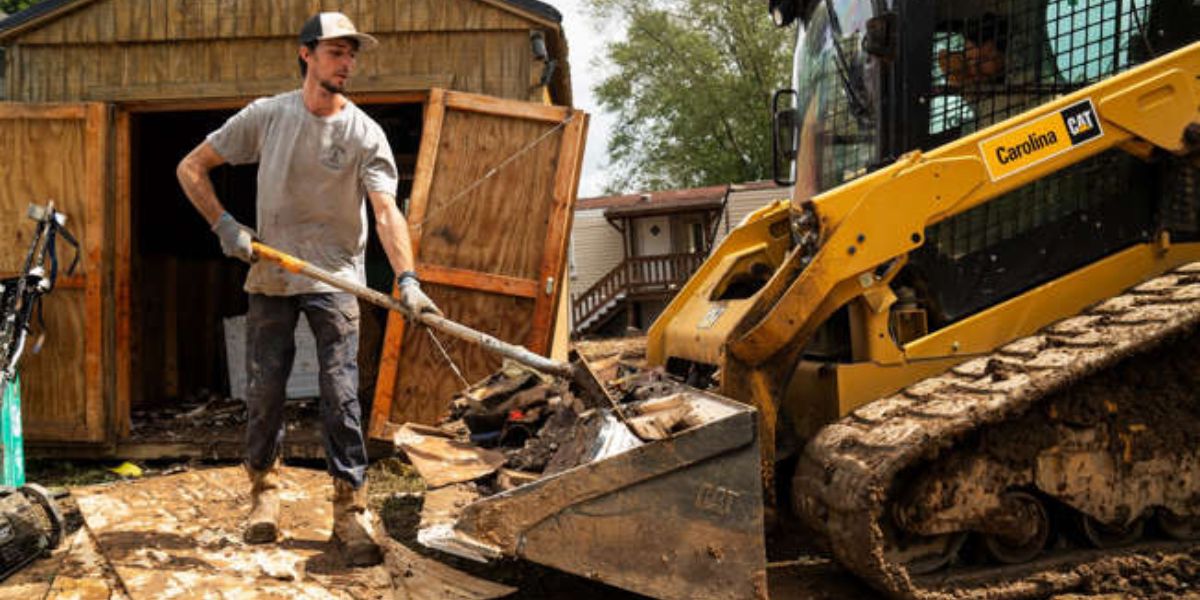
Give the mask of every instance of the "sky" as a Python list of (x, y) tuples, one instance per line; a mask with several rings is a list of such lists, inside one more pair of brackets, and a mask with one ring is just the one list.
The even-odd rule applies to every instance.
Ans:
[(603, 47), (606, 42), (618, 38), (623, 32), (602, 29), (586, 8), (586, 0), (542, 0), (558, 9), (563, 15), (563, 30), (567, 38), (574, 105), (590, 115), (589, 131), (578, 197), (584, 198), (602, 195), (608, 172), (606, 150), (608, 135), (615, 121), (612, 115), (602, 113), (590, 89), (604, 78), (604, 68), (597, 60), (603, 57)]

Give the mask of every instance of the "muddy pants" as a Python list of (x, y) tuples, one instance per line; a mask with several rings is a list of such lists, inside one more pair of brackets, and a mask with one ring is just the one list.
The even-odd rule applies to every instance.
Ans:
[(327, 468), (331, 475), (361, 487), (367, 464), (358, 391), (357, 353), (359, 344), (359, 306), (355, 297), (347, 293), (316, 293), (281, 297), (250, 294), (247, 321), (247, 393), (248, 417), (246, 429), (247, 460), (251, 468), (264, 470), (278, 457), (285, 432), (284, 407), (286, 382), (291, 370), (295, 353), (294, 332), (300, 312), (304, 313), (315, 337), (318, 355), (320, 403)]

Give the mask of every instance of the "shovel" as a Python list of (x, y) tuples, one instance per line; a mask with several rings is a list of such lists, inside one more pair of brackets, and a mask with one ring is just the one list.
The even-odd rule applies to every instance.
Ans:
[(303, 275), (354, 295), (363, 300), (384, 308), (401, 313), (408, 319), (482, 348), (500, 356), (508, 358), (542, 373), (564, 378), (574, 383), (584, 404), (590, 408), (605, 405), (611, 407), (619, 419), (628, 426), (628, 420), (622, 409), (600, 382), (583, 357), (573, 350), (570, 354), (570, 362), (556, 361), (534, 353), (526, 348), (502, 341), (492, 336), (433, 313), (412, 314), (397, 299), (357, 283), (340, 278), (303, 260), (280, 251), (255, 240), (252, 244), (255, 260), (267, 260), (290, 272)]

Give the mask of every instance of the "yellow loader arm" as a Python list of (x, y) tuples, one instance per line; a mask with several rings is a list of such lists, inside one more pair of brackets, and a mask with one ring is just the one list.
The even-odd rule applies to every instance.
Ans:
[[(888, 333), (888, 311), (896, 299), (889, 285), (912, 251), (923, 245), (925, 228), (1115, 147), (1145, 159), (1157, 150), (1185, 156), (1200, 148), (1200, 43), (1196, 43), (926, 153), (911, 152), (890, 166), (808, 200), (796, 198), (787, 218), (774, 209), (776, 219), (789, 218), (793, 239), (801, 240), (782, 261), (767, 284), (739, 312), (740, 318), (725, 331), (706, 334), (725, 336), (720, 356), (722, 394), (758, 407), (764, 467), (774, 464), (776, 414), (792, 373), (815, 330), (841, 307), (860, 297), (868, 309), (864, 336), (868, 350), (865, 358), (879, 365), (905, 362), (905, 352)], [(664, 363), (664, 337), (675, 336), (675, 344), (686, 334), (666, 331), (689, 294), (711, 293), (715, 290), (688, 285), (651, 330), (648, 351), (650, 363)], [(988, 350), (1015, 337), (1016, 330), (995, 331), (991, 339), (975, 340), (978, 351)], [(687, 332), (699, 342), (705, 333)]]

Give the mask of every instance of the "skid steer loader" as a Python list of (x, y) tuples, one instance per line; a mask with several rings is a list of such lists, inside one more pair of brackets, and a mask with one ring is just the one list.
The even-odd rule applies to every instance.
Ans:
[[(777, 182), (792, 187), (791, 197), (756, 211), (720, 244), (649, 330), (647, 359), (696, 388), (708, 388), (753, 410), (715, 400), (710, 421), (678, 437), (546, 478), (467, 506), (456, 527), (460, 544), (476, 555), (518, 555), (661, 598), (766, 596), (761, 534), (762, 503), (802, 521), (825, 538), (838, 562), (887, 595), (912, 598), (1024, 597), (1072, 587), (1086, 575), (1134, 553), (1196, 544), (1200, 532), (1200, 84), (1200, 3), (1182, 0), (770, 0), (775, 23), (797, 28), (792, 89), (779, 91), (773, 100)], [(757, 461), (760, 489), (743, 477), (751, 459)]]

